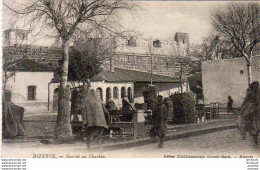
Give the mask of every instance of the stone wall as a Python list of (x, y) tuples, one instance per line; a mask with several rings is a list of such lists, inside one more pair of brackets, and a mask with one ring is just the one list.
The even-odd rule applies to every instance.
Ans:
[[(113, 63), (114, 67), (116, 67), (126, 69), (135, 70), (145, 72), (151, 72), (151, 57), (146, 55), (134, 55), (122, 54), (118, 54), (113, 57)], [(170, 76), (172, 76), (178, 78), (180, 74), (181, 70), (181, 66), (180, 61), (183, 59), (175, 57), (159, 56), (153, 56), (152, 67), (154, 75), (155, 74)], [(189, 68), (187, 64), (184, 61), (183, 68), (183, 77), (187, 77), (189, 72), (191, 68)]]
[[(56, 47), (45, 47), (25, 45), (15, 46), (5, 47), (3, 51), (4, 56), (8, 62), (10, 62), (19, 59), (31, 59), (35, 60), (40, 63), (46, 64), (52, 66), (56, 68), (61, 57), (61, 49)], [(112, 60), (105, 61), (103, 68), (106, 70), (110, 70), (110, 66), (111, 66), (110, 62), (112, 62), (112, 67), (116, 67), (121, 68), (146, 72), (151, 72), (151, 57), (147, 55), (134, 54), (130, 54), (124, 53), (126, 54), (118, 54), (114, 55)], [(156, 74), (177, 77), (179, 77), (181, 68), (180, 63), (181, 58), (155, 55), (153, 55), (153, 73)], [(188, 64), (183, 64), (183, 68), (184, 77), (188, 75), (189, 69), (186, 68)]]

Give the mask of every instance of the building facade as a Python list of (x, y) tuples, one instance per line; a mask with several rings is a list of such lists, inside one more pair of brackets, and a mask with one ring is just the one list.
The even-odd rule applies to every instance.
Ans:
[[(104, 71), (91, 79), (91, 86), (105, 103), (108, 98), (113, 98), (118, 107), (121, 107), (123, 97), (127, 96), (132, 102), (143, 103), (143, 98), (142, 94), (148, 84), (153, 83), (164, 97), (169, 96), (173, 93), (180, 92), (180, 81), (179, 77), (180, 71), (180, 63), (181, 57), (185, 56), (188, 48), (188, 35), (184, 34), (181, 36), (177, 33), (174, 40), (170, 41), (164, 40), (154, 40), (136, 39), (132, 37), (129, 39), (121, 39), (117, 41), (117, 47), (111, 60), (103, 63)], [(57, 47), (52, 47), (31, 45), (27, 43), (29, 32), (25, 30), (6, 30), (5, 35), (6, 43), (3, 50), (4, 59), (4, 63), (11, 63), (18, 60), (25, 61), (31, 61), (24, 65), (20, 65), (20, 69), (16, 70), (14, 76), (9, 79), (7, 84), (8, 90), (13, 91), (13, 102), (20, 106), (25, 107), (25, 112), (29, 112), (33, 113), (40, 112), (57, 112), (58, 91), (59, 83), (55, 79), (55, 74), (61, 55), (61, 49)], [(189, 90), (187, 81), (183, 81), (183, 87), (184, 91)]]
[(17, 66), (13, 70), (7, 69), (7, 75), (11, 72), (14, 75), (7, 79), (6, 90), (11, 91), (12, 97), (12, 102), (19, 106), (24, 107), (26, 113), (46, 112), (48, 107), (48, 97), (49, 99), (48, 90), (48, 85), (54, 77), (54, 69), (45, 65), (38, 63), (33, 60), (22, 60), (21, 62), (18, 62)]

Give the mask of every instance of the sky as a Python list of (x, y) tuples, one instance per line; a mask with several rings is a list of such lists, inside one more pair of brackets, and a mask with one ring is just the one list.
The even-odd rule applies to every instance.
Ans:
[(215, 2), (217, 1), (161, 1), (145, 1), (141, 3), (144, 9), (136, 14), (138, 15), (134, 18), (128, 15), (125, 15), (122, 20), (122, 24), (127, 28), (138, 31), (146, 37), (149, 37), (163, 39), (173, 39), (176, 32), (184, 32), (189, 34), (190, 39), (191, 43), (200, 43), (204, 37), (208, 35), (211, 29), (210, 18), (210, 10), (222, 6), (226, 3), (222, 1)]
[[(173, 39), (176, 32), (184, 32), (189, 34), (190, 42), (193, 43), (198, 43), (202, 42), (203, 38), (208, 35), (211, 29), (210, 18), (210, 10), (219, 7), (223, 6), (226, 2), (222, 1), (142, 1), (140, 2), (138, 1), (142, 9), (134, 13), (134, 15), (130, 15), (129, 13), (122, 13), (121, 17), (121, 24), (125, 29), (129, 30), (133, 30), (141, 34), (146, 38), (167, 39)], [(10, 23), (15, 17), (11, 15), (10, 10), (3, 5), (3, 31), (10, 28)], [(16, 0), (11, 0), (14, 2)]]

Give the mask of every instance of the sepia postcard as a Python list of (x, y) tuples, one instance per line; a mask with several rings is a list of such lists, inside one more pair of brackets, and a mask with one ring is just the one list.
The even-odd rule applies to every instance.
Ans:
[[(259, 137), (260, 127), (260, 19), (259, 1), (169, 1), (80, 0), (2, 0), (2, 122), (1, 157), (3, 162), (10, 162), (9, 158), (25, 159), (30, 158), (219, 158), (239, 158), (247, 161), (247, 169), (255, 170), (259, 168), (260, 147)], [(22, 169), (23, 164), (16, 168)]]

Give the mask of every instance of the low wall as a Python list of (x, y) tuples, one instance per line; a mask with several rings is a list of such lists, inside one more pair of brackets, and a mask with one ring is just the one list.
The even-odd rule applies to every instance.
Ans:
[[(49, 112), (48, 109), (48, 102), (32, 102), (28, 103), (29, 102), (25, 103), (14, 103), (17, 105), (24, 108), (25, 109), (25, 113), (44, 113)], [(51, 108), (50, 109), (51, 111)]]

